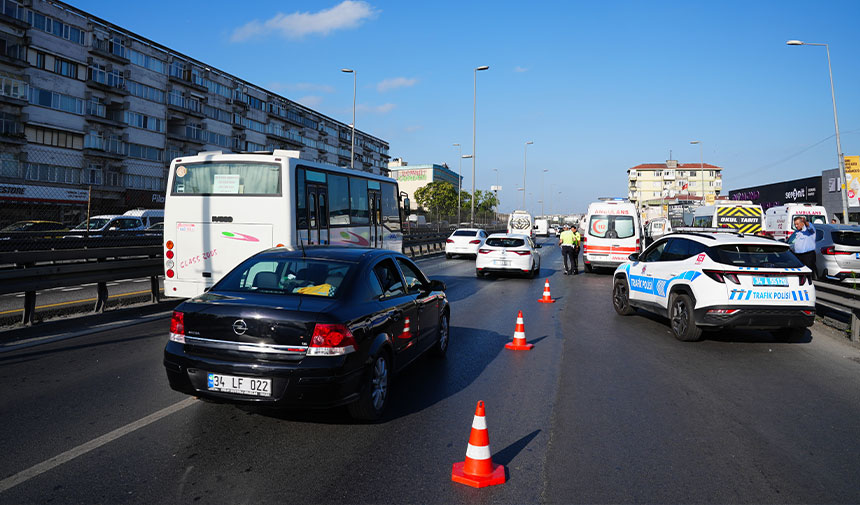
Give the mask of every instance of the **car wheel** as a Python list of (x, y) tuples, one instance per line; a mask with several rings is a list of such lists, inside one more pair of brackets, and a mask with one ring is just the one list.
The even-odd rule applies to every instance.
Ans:
[(783, 328), (772, 331), (772, 334), (777, 341), (784, 342), (792, 342), (799, 341), (806, 333), (806, 327), (790, 327), (788, 328)]
[(485, 274), (480, 271), (481, 270), (476, 270), (476, 277), (480, 279), (480, 278), (484, 278)]
[(445, 255), (446, 259), (452, 259), (452, 254), (446, 253)]
[(624, 315), (624, 316), (633, 314), (636, 310), (629, 304), (629, 290), (626, 280), (620, 278), (615, 280), (613, 287), (613, 306), (616, 312), (620, 315)]
[(592, 273), (593, 271), (592, 265), (589, 263), (584, 263), (584, 269), (586, 273)]
[(359, 393), (359, 399), (348, 406), (349, 413), (354, 418), (367, 421), (374, 421), (380, 419), (388, 402), (390, 379), (390, 361), (388, 352), (384, 349), (377, 352), (373, 357)]
[(699, 340), (702, 332), (700, 328), (696, 326), (693, 313), (694, 307), (693, 303), (689, 295), (682, 293), (674, 295), (671, 299), (669, 318), (673, 334), (678, 340), (690, 342)]
[(444, 311), (440, 318), (439, 325), (437, 332), (437, 340), (432, 349), (432, 354), (439, 358), (445, 358), (449, 344), (450, 337), (449, 314)]

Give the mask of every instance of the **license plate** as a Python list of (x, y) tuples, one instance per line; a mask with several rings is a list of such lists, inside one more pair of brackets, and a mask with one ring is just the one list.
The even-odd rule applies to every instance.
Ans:
[(494, 260), (494, 262), (492, 262), (496, 265), (503, 266), (508, 266), (512, 263), (508, 260)]
[(771, 277), (753, 276), (753, 286), (770, 286), (787, 287), (789, 286), (787, 277)]
[(208, 373), (207, 380), (207, 390), (214, 391), (257, 396), (271, 396), (271, 379), (264, 379), (224, 375), (212, 373)]

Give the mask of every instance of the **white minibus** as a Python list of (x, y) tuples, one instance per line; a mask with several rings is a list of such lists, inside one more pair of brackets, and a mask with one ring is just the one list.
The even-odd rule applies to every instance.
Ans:
[(232, 154), (215, 151), (173, 159), (169, 170), (165, 206), (164, 234), (165, 296), (192, 297), (202, 293), (243, 260), (262, 250), (273, 247), (297, 248), (315, 245), (359, 246), (402, 251), (402, 237), (398, 186), (396, 181), (387, 177), (300, 159), (298, 151), (275, 150), (271, 152)]

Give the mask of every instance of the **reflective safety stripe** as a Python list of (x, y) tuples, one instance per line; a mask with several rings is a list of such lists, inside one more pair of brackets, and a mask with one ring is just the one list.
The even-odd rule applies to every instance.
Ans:
[(525, 333), (521, 331), (516, 331), (514, 335), (514, 338), (525, 338)]
[(491, 459), (491, 452), (489, 446), (475, 446), (468, 444), (466, 453), (466, 457), (475, 460), (487, 460)]
[(475, 416), (473, 420), (473, 424), (471, 428), (481, 430), (487, 430), (486, 419), (484, 416)]

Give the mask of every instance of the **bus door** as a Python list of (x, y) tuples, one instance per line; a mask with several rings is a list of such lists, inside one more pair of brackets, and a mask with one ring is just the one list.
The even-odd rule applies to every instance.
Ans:
[(377, 185), (377, 189), (370, 189), (373, 181), (370, 181), (368, 192), (368, 201), (370, 216), (370, 235), (369, 240), (372, 248), (381, 248), (383, 244), (382, 213), (381, 192)]
[(308, 235), (308, 245), (326, 245), (330, 243), (329, 238), (329, 225), (327, 188), (323, 185), (311, 184), (309, 183), (307, 187)]

